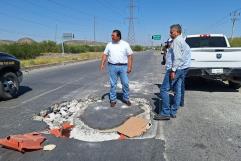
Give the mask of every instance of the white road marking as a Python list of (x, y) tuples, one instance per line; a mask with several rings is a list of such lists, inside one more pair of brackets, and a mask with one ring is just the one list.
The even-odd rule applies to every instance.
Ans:
[(67, 83), (64, 84), (54, 89), (50, 90), (47, 91), (42, 93), (27, 100), (22, 102), (19, 104), (14, 106), (6, 107), (2, 107), (0, 108), (5, 108), (12, 109), (16, 108), (24, 104), (28, 103), (37, 99), (41, 97), (56, 91), (60, 89), (65, 87), (66, 86), (74, 83), (79, 81), (83, 79), (83, 77), (81, 77), (81, 78), (71, 82)]

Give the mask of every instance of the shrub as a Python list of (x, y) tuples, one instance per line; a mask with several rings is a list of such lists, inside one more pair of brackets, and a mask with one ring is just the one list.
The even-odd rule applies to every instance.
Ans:
[(57, 45), (55, 42), (51, 41), (43, 41), (39, 43), (39, 48), (40, 46), (41, 53), (57, 53), (61, 52), (61, 46)]
[(93, 52), (100, 52), (104, 51), (105, 47), (103, 46), (97, 46), (81, 45), (65, 45), (64, 48), (66, 53), (75, 53), (73, 54), (78, 53)]
[(234, 38), (231, 40), (230, 38), (229, 40), (231, 47), (241, 47), (241, 37), (238, 37)]
[(0, 48), (1, 52), (5, 52), (15, 56), (19, 59), (25, 59), (34, 58), (38, 56), (40, 56), (40, 54), (41, 52), (39, 47), (37, 43), (28, 44), (24, 44), (15, 43), (11, 44), (6, 44), (0, 45)]
[[(61, 44), (56, 44), (55, 42), (51, 41), (44, 41), (37, 43), (38, 42), (30, 43), (22, 43), (4, 44), (0, 44), (0, 52), (5, 52), (15, 56), (19, 59), (32, 59), (37, 57), (44, 53), (60, 53), (62, 52), (62, 48)], [(67, 53), (72, 53), (76, 54), (76, 53), (95, 52), (100, 52), (104, 51), (105, 46), (99, 46), (79, 45), (64, 45), (65, 51)]]
[(136, 46), (132, 46), (133, 51), (143, 51), (144, 49), (145, 48), (139, 45), (134, 45)]

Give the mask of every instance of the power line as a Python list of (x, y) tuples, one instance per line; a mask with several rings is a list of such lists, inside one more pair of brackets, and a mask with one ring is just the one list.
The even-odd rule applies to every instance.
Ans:
[[(68, 21), (67, 25), (68, 24), (70, 24), (75, 26), (79, 26), (81, 24), (77, 24), (75, 20), (76, 19), (71, 19), (71, 17), (70, 16), (60, 15), (62, 16), (69, 17), (65, 20), (55, 17), (53, 18), (52, 16), (51, 21), (53, 19), (59, 21), (57, 22), (61, 22), (65, 24), (66, 24), (66, 21)], [(32, 2), (33, 1), (24, 0), (26, 1), (23, 1), (23, 2), (27, 3), (25, 2), (27, 1), (30, 2), (26, 4), (29, 4), (36, 7), (36, 6), (41, 7), (42, 7), (42, 6)], [(58, 12), (54, 12), (57, 14), (52, 14), (54, 13), (52, 9), (51, 11), (53, 12), (49, 12), (53, 15), (57, 15), (58, 17), (59, 13)], [(44, 16), (37, 14), (35, 11), (35, 15), (43, 17)], [(83, 28), (88, 26), (82, 26)], [(17, 7), (16, 5), (15, 7)], [(33, 13), (32, 11), (31, 13)], [(71, 20), (73, 21), (70, 21)]]
[[(47, 0), (50, 2), (60, 7), (70, 10), (71, 12), (75, 11), (83, 15), (90, 17), (92, 20), (93, 15), (94, 17), (95, 15), (90, 14), (86, 12), (80, 10), (74, 7), (72, 7), (68, 5), (68, 6), (61, 3), (57, 2), (53, 0)], [(113, 22), (118, 22), (114, 19), (112, 19), (104, 17), (96, 16), (96, 18), (100, 18), (102, 22), (103, 21), (108, 22), (113, 24)]]
[[(21, 16), (17, 15), (10, 15), (9, 13), (5, 13), (0, 11), (0, 16), (3, 15), (5, 17), (11, 17), (12, 19), (16, 19), (16, 20), (25, 22), (37, 25), (43, 27), (48, 28), (49, 30), (50, 26), (49, 25), (35, 21), (27, 18), (26, 19), (24, 15)], [(87, 16), (92, 16), (93, 19), (93, 17), (92, 15), (78, 10), (79, 9), (74, 9), (74, 7), (72, 7), (66, 6), (61, 3), (57, 2), (53, 0), (47, 0), (50, 2), (55, 4), (53, 5), (58, 5), (58, 6), (63, 8), (63, 7), (68, 9), (72, 11), (72, 12), (77, 11), (79, 13), (81, 13)], [(32, 1), (26, 0), (25, 3), (42, 8), (44, 6), (39, 5), (35, 3), (32, 3), (35, 1)], [(106, 21), (107, 21), (112, 24), (114, 20), (113, 20), (106, 18), (101, 18), (101, 22)], [(19, 6), (11, 3), (7, 2), (7, 4), (14, 7), (19, 8)], [(38, 12), (34, 11), (36, 12), (29, 12), (32, 14), (36, 15), (40, 17), (40, 16), (45, 18), (46, 16), (35, 14)], [(71, 19), (75, 20), (77, 19), (73, 19), (73, 16), (67, 16), (68, 17), (67, 21), (68, 20)], [(56, 12), (52, 9), (50, 9), (52, 15), (54, 11), (56, 13), (59, 15), (61, 15), (57, 12)], [(64, 21), (57, 18), (53, 18), (56, 20), (64, 22)], [(95, 23), (96, 26), (96, 22), (97, 17), (95, 16), (94, 15), (95, 19), (94, 21)], [(54, 23), (53, 25), (51, 28), (53, 28), (54, 30)], [(55, 34), (54, 40), (56, 40), (56, 36)], [(95, 28), (95, 35), (96, 35), (96, 27)], [(63, 15), (60, 16), (66, 16), (64, 13)], [(75, 16), (78, 14), (72, 14)], [(55, 31), (56, 31), (56, 27), (55, 26)], [(46, 17), (49, 18), (49, 16)], [(49, 11), (48, 9), (47, 11)], [(69, 13), (68, 11), (67, 13)], [(75, 26), (77, 26), (76, 24)], [(97, 38), (93, 38), (95, 39)], [(25, 36), (25, 33), (24, 34)]]
[[(207, 27), (207, 30), (211, 31), (209, 30), (214, 28), (216, 29), (218, 27), (219, 27), (224, 24), (227, 24), (230, 17), (230, 14), (226, 14), (226, 15), (218, 20)], [(241, 10), (241, 8), (239, 8), (233, 11), (230, 12), (237, 12)]]
[(49, 28), (49, 26), (35, 21), (31, 20), (18, 16), (16, 17), (6, 13), (0, 12), (0, 15), (11, 17), (14, 19), (23, 21), (29, 23), (30, 23), (41, 26), (47, 28)]
[(135, 6), (134, 4), (134, 0), (130, 0), (129, 5), (129, 14), (130, 14), (128, 18), (129, 22), (128, 35), (128, 41), (131, 45), (135, 44), (135, 38), (134, 23), (134, 18), (135, 20), (134, 15), (134, 10)]
[[(0, 27), (0, 32), (3, 32), (11, 34), (15, 34), (28, 37), (30, 36), (33, 37), (39, 37), (46, 38), (46, 37), (42, 35), (32, 34), (27, 33), (23, 32), (15, 31), (16, 30), (11, 30), (4, 28)], [(48, 36), (47, 34), (46, 36)]]
[[(61, 7), (70, 9), (71, 11), (76, 10), (75, 8), (65, 5), (61, 3), (57, 2), (53, 0), (47, 0), (50, 2), (56, 5)], [(77, 11), (80, 13), (90, 17), (94, 16), (90, 14), (85, 12), (78, 9)]]
[(109, 0), (101, 0), (104, 1), (107, 3), (109, 3), (107, 4), (118, 12), (122, 14), (123, 12), (123, 10), (120, 10), (120, 6), (118, 6), (114, 5), (113, 1)]
[(231, 37), (231, 41), (233, 38), (234, 29), (236, 21), (238, 21), (240, 14), (241, 13), (237, 10), (234, 11), (230, 13), (232, 24), (232, 28)]
[[(52, 20), (50, 16), (44, 16), (37, 13), (36, 11), (34, 12), (30, 10), (27, 10), (28, 12), (29, 13), (45, 19), (48, 18)], [(8, 1), (3, 2), (7, 5), (8, 5), (17, 9), (21, 8), (21, 6), (16, 5), (9, 2), (10, 1)], [(21, 20), (25, 22), (33, 23), (39, 25), (40, 25), (40, 23), (32, 22), (34, 21), (24, 18), (18, 18), (18, 20)], [(36, 3), (32, 3), (32, 1), (23, 1), (27, 4), (28, 4), (32, 5), (36, 7), (37, 4)], [(54, 39), (55, 43), (57, 40), (57, 28), (55, 25), (55, 30)], [(62, 22), (66, 24), (66, 21), (61, 19), (59, 19), (55, 17), (53, 18), (59, 22)], [(75, 26), (79, 26), (80, 25), (76, 23), (76, 24), (68, 22), (67, 24), (71, 24)], [(41, 25), (46, 27), (49, 28), (50, 28), (49, 26), (42, 24)], [(8, 15), (5, 13), (0, 13), (0, 14), (4, 15)], [(70, 15), (68, 18), (67, 20), (70, 20), (69, 17), (71, 17)], [(40, 8), (43, 6), (38, 5), (39, 8), (40, 6)], [(86, 27), (88, 26), (85, 26), (86, 30), (87, 29)], [(17, 19), (16, 17), (13, 18)], [(49, 13), (48, 15), (50, 15)], [(23, 14), (22, 16), (24, 16)], [(83, 25), (82, 27), (84, 27)], [(89, 30), (89, 27), (88, 28)]]
[(211, 29), (215, 28), (216, 29), (221, 26), (221, 25), (226, 24), (229, 19), (229, 15), (228, 14), (223, 17), (219, 19), (213, 23), (212, 23), (205, 28), (204, 30), (208, 30), (209, 32), (213, 31)]
[(111, 9), (113, 13), (114, 12), (122, 17), (123, 17), (125, 16), (121, 13), (123, 12), (120, 12), (115, 8), (111, 5), (109, 4), (111, 3), (105, 3), (101, 0), (96, 0), (96, 2), (97, 2), (101, 5), (106, 8), (106, 7), (110, 9), (110, 11)]

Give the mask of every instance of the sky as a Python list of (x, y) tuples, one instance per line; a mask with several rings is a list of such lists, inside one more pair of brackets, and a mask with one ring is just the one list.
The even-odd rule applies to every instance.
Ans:
[[(123, 39), (127, 41), (128, 33), (128, 28), (129, 6), (130, 0), (37, 0), (0, 0), (1, 7), (0, 14), (1, 25), (0, 26), (0, 40), (17, 40), (23, 37), (29, 37), (37, 41), (50, 40), (61, 42), (63, 33), (74, 33), (76, 40), (94, 40), (94, 21), (95, 25), (96, 41), (106, 42), (111, 41), (111, 33), (113, 29), (117, 29), (121, 30)], [(167, 40), (169, 36), (169, 27), (173, 24), (181, 24), (185, 35), (192, 34), (222, 33), (230, 37), (231, 33), (232, 25), (230, 13), (236, 10), (241, 12), (241, 0), (165, 0), (135, 0), (134, 17), (134, 26), (135, 40), (136, 44), (149, 45), (153, 43), (156, 44)], [(235, 24), (234, 36), (241, 36), (241, 18)], [(151, 36), (159, 33), (162, 37), (161, 41), (155, 41), (151, 40)]]

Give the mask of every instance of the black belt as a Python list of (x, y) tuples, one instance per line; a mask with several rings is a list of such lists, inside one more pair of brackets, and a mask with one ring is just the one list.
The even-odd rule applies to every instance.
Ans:
[(120, 66), (125, 65), (127, 65), (127, 63), (117, 63), (115, 64), (108, 62), (108, 64)]

